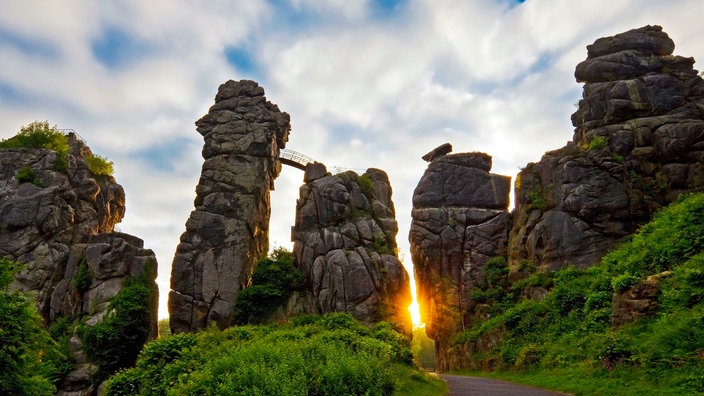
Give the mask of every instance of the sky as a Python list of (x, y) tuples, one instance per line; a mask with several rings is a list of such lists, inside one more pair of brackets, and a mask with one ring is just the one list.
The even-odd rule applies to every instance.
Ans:
[[(408, 235), (411, 221), (412, 193), (427, 165), (420, 157), (440, 144), (451, 142), (455, 152), (483, 151), (493, 156), (493, 173), (515, 176), (520, 168), (572, 140), (573, 128), (570, 119), (583, 90), (573, 77), (575, 65), (586, 58), (586, 46), (598, 39), (650, 24), (662, 26), (676, 44), (675, 54), (704, 60), (704, 3), (700, 0), (287, 0), (188, 1), (181, 0), (81, 1), (0, 0), (0, 139), (8, 138), (32, 121), (46, 121), (59, 128), (74, 129), (96, 153), (114, 161), (116, 179), (125, 189), (127, 210), (118, 230), (138, 236), (156, 253), (159, 265), (160, 317), (165, 317), (172, 258), (192, 207), (202, 163), (202, 140), (193, 123), (208, 111), (219, 85), (228, 80), (255, 79), (265, 90), (268, 99), (290, 114), (292, 129), (287, 147), (327, 164), (328, 168), (382, 169), (389, 174), (399, 227), (397, 239), (405, 266), (411, 268)], [(303, 172), (285, 166), (272, 194), (270, 247), (291, 247), (290, 233)]]

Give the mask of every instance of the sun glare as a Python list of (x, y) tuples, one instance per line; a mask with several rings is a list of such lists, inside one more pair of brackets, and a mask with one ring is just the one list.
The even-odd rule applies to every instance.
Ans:
[(414, 272), (412, 269), (408, 271), (410, 276), (410, 286), (412, 298), (412, 302), (408, 309), (410, 313), (412, 322), (414, 328), (420, 328), (425, 327), (425, 323), (423, 323), (420, 313), (420, 307), (417, 298), (417, 293)]
[(425, 327), (425, 323), (421, 322), (420, 310), (418, 302), (416, 301), (416, 297), (414, 293), (413, 297), (413, 301), (412, 304), (408, 307), (409, 313), (410, 311), (411, 318), (414, 328), (420, 328)]

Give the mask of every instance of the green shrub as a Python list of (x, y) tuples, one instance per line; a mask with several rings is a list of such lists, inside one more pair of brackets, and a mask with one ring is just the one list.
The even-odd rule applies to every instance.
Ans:
[(71, 286), (78, 292), (83, 293), (89, 289), (92, 284), (93, 278), (92, 274), (84, 257), (80, 262), (78, 269), (72, 280)]
[(21, 128), (20, 132), (11, 138), (0, 141), (0, 148), (44, 148), (57, 152), (57, 159), (55, 165), (57, 171), (66, 172), (68, 163), (67, 158), (69, 149), (67, 136), (60, 132), (56, 126), (51, 127), (47, 122), (34, 122)]
[(267, 319), (275, 310), (287, 301), (293, 291), (300, 289), (303, 285), (303, 275), (295, 266), (295, 258), (292, 253), (280, 248), (273, 251), (269, 258), (262, 259), (256, 265), (251, 276), (251, 285), (241, 291), (238, 295), (233, 310), (235, 324), (261, 323)]
[(21, 269), (22, 265), (0, 256), (0, 395), (53, 395), (56, 391), (55, 383), (63, 376), (68, 360), (43, 326), (41, 318), (37, 312), (32, 301), (24, 295), (16, 291), (10, 291), (9, 287), (15, 273)]
[(589, 141), (588, 148), (589, 150), (593, 150), (602, 149), (606, 147), (608, 143), (608, 139), (604, 137), (600, 136), (595, 136)]
[(122, 368), (133, 366), (142, 347), (148, 339), (152, 325), (151, 312), (155, 309), (154, 304), (156, 291), (150, 280), (154, 278), (148, 274), (153, 270), (149, 268), (145, 273), (135, 278), (128, 278), (124, 288), (111, 300), (109, 311), (103, 319), (95, 325), (81, 327), (78, 332), (89, 360), (100, 367), (100, 371), (95, 379), (99, 382)]
[(367, 198), (371, 200), (374, 196), (374, 182), (369, 174), (365, 173), (360, 176), (358, 180), (360, 188), (362, 192)]
[(16, 176), (15, 176), (18, 183), (22, 183), (27, 182), (43, 188), (43, 184), (36, 174), (36, 172), (29, 166), (24, 166), (18, 170)]
[(99, 155), (93, 155), (84, 159), (89, 170), (93, 175), (98, 176), (113, 176), (113, 162), (106, 159), (106, 158)]
[(611, 284), (614, 292), (618, 292), (623, 291), (638, 283), (639, 282), (639, 278), (633, 275), (628, 272), (618, 275), (612, 278)]
[[(214, 327), (200, 333), (169, 336), (151, 342), (145, 346), (134, 368), (119, 372), (108, 380), (106, 394), (111, 395), (138, 395), (188, 394), (211, 395), (391, 395), (401, 385), (435, 382), (406, 362), (410, 350), (407, 337), (395, 332), (392, 325), (385, 323), (379, 324), (370, 330), (363, 326), (348, 314), (331, 314), (314, 320), (308, 315), (302, 320), (277, 325), (234, 327), (221, 331)], [(401, 394), (414, 394), (412, 390)]]

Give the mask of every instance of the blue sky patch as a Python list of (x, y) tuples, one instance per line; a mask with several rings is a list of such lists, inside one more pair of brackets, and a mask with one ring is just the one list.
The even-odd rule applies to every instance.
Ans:
[(229, 64), (248, 77), (256, 79), (259, 75), (256, 61), (253, 59), (253, 55), (247, 48), (239, 47), (227, 47), (224, 52), (226, 58)]
[(371, 0), (371, 6), (374, 15), (387, 18), (392, 16), (398, 12), (402, 8), (405, 1), (403, 0)]
[(188, 139), (182, 138), (177, 138), (166, 143), (151, 146), (145, 149), (134, 153), (134, 156), (145, 163), (152, 168), (161, 171), (174, 171), (174, 166), (173, 162), (180, 158), (184, 149), (190, 149), (189, 144), (192, 142)]
[(147, 52), (147, 45), (137, 40), (126, 32), (118, 28), (113, 27), (107, 29), (103, 32), (102, 36), (92, 42), (91, 47), (93, 54), (102, 64), (111, 69), (117, 69), (130, 63), (142, 56)]
[(0, 45), (8, 45), (17, 49), (28, 55), (49, 58), (53, 58), (57, 56), (57, 52), (55, 48), (48, 43), (33, 39), (28, 38), (14, 33), (3, 30), (0, 30)]

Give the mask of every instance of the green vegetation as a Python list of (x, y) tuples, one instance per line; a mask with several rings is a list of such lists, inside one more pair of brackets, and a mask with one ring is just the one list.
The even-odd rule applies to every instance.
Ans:
[(386, 323), (380, 323), (370, 330), (357, 322), (348, 314), (337, 313), (324, 316), (302, 316), (278, 325), (233, 327), (221, 331), (214, 327), (196, 334), (179, 334), (158, 339), (147, 344), (140, 355), (135, 368), (122, 371), (108, 380), (107, 391), (108, 395), (343, 395), (431, 395), (442, 394), (444, 384), (426, 375), (411, 364), (409, 341)]
[(359, 178), (359, 185), (363, 193), (368, 199), (372, 199), (374, 196), (374, 182), (371, 177), (368, 173), (363, 173)]
[(260, 260), (256, 265), (251, 276), (251, 285), (243, 290), (238, 294), (234, 308), (234, 320), (238, 325), (262, 323), (279, 307), (287, 301), (293, 291), (300, 289), (303, 285), (303, 275), (295, 266), (295, 256), (282, 247), (273, 251), (268, 258)]
[(16, 175), (16, 178), (19, 184), (20, 183), (28, 182), (40, 187), (44, 185), (35, 172), (30, 166), (24, 166), (19, 169)]
[[(68, 137), (60, 131), (54, 126), (50, 126), (48, 122), (40, 122), (36, 121), (26, 126), (22, 127), (20, 131), (13, 137), (0, 141), (0, 148), (42, 148), (54, 151), (57, 155), (55, 166), (55, 170), (61, 172), (67, 172), (68, 168), (68, 154), (69, 150)], [(113, 172), (113, 163), (102, 156), (96, 155), (92, 155), (84, 159), (90, 172), (96, 176), (112, 176)], [(31, 169), (27, 170), (23, 168), (18, 174), (17, 179), (21, 182), (25, 181), (30, 182), (36, 185), (41, 185)]]
[[(488, 320), (480, 321), (457, 337), (454, 343), (468, 343), (475, 351), (472, 355), (473, 367), (494, 371), (489, 375), (580, 394), (689, 394), (704, 393), (704, 222), (704, 194), (692, 194), (657, 213), (652, 222), (644, 226), (627, 243), (605, 256), (600, 265), (586, 269), (566, 268), (550, 274), (533, 273), (519, 282), (509, 283), (501, 259), (495, 259), (488, 265), (485, 285), (477, 285), (475, 313), (483, 313)], [(625, 290), (657, 273), (662, 277), (657, 311), (650, 316), (612, 328), (611, 318), (613, 293)], [(527, 299), (525, 291), (535, 287), (550, 290), (542, 301)], [(502, 340), (488, 350), (478, 347), (497, 337)]]
[(85, 257), (80, 261), (78, 269), (72, 280), (72, 286), (77, 292), (83, 293), (89, 289), (92, 284), (92, 280), (93, 276), (87, 264)]
[(600, 136), (595, 136), (589, 141), (588, 145), (588, 149), (591, 150), (603, 149), (607, 146), (608, 142), (607, 138)]
[(21, 265), (5, 258), (0, 258), (0, 395), (53, 395), (56, 390), (56, 382), (63, 378), (70, 367), (69, 360), (58, 345), (53, 341), (49, 333), (44, 329), (42, 321), (31, 300), (19, 292), (9, 290), (9, 286), (15, 273), (21, 269)]
[(123, 289), (111, 300), (109, 312), (101, 321), (92, 326), (80, 326), (78, 332), (89, 360), (100, 366), (100, 372), (94, 377), (97, 383), (101, 381), (122, 368), (133, 366), (143, 345), (147, 340), (153, 324), (150, 312), (156, 311), (154, 306), (156, 289), (150, 280), (154, 278), (156, 264), (152, 262), (147, 265), (144, 273), (137, 277), (128, 279)]
[(84, 159), (91, 173), (96, 176), (113, 176), (113, 162), (106, 159), (106, 158), (99, 155), (93, 155)]
[(23, 127), (14, 137), (0, 141), (0, 148), (44, 148), (57, 152), (57, 157), (55, 168), (58, 171), (65, 172), (68, 167), (68, 140), (66, 136), (58, 130), (56, 126), (51, 126), (46, 122), (35, 122)]

